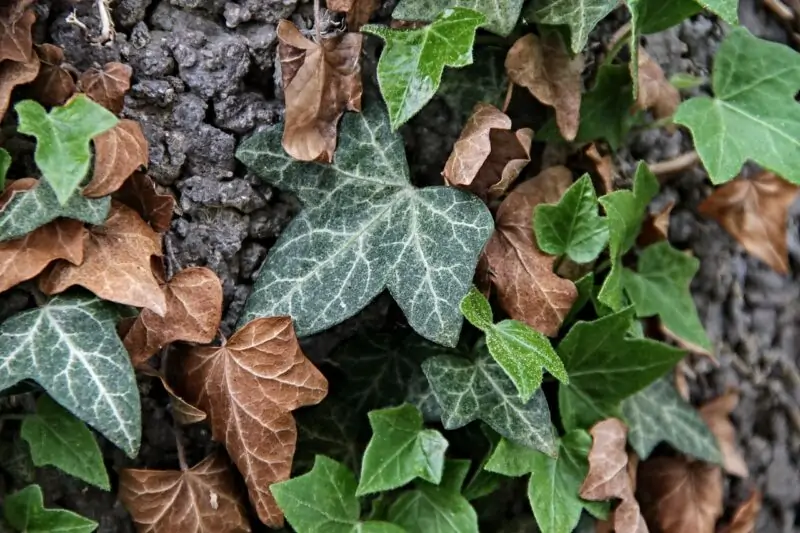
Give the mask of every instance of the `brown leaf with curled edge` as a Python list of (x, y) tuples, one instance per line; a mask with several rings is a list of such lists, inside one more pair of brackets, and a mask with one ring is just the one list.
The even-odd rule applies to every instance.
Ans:
[[(628, 463), (626, 469), (631, 486), (631, 491), (635, 493), (637, 484), (637, 477), (638, 467), (640, 459), (634, 452), (628, 451)], [(595, 533), (614, 533), (614, 511), (611, 511), (607, 520), (598, 519), (595, 525)]]
[(332, 11), (343, 12), (347, 13), (347, 18), (348, 30), (352, 32), (359, 31), (360, 27), (368, 22), (373, 14), (379, 6), (379, 0), (327, 0), (327, 8)]
[(512, 125), (511, 120), (506, 114), (490, 104), (478, 103), (456, 142), (444, 168), (443, 174), (446, 184), (468, 190), (483, 199), (500, 197), (517, 178), (530, 159), (530, 150), (534, 132), (526, 127), (515, 132), (510, 131)]
[(0, 11), (0, 61), (9, 61), (21, 63), (30, 63), (34, 55), (31, 29), (36, 19), (34, 10), (24, 8), (32, 2), (15, 2)]
[(756, 524), (762, 505), (762, 495), (760, 491), (754, 490), (746, 501), (741, 504), (736, 510), (730, 523), (722, 528), (718, 533), (756, 533)]
[(189, 425), (204, 421), (207, 417), (205, 412), (191, 405), (180, 397), (169, 384), (163, 373), (148, 365), (143, 365), (136, 369), (146, 375), (159, 379), (162, 385), (170, 398), (170, 405), (173, 418), (179, 425)]
[(190, 469), (182, 471), (123, 469), (120, 474), (119, 498), (131, 515), (138, 533), (247, 533), (251, 531), (246, 512), (227, 461), (222, 455), (211, 455)]
[(489, 268), (492, 281), (496, 289), (499, 303), (511, 318), (522, 321), (546, 335), (555, 336), (577, 297), (577, 290), (573, 282), (561, 278), (553, 272), (555, 257), (543, 253), (535, 243), (532, 226), (533, 208), (540, 203), (556, 203), (572, 183), (572, 173), (565, 167), (551, 167), (530, 180), (522, 183), (509, 194), (499, 207), (496, 217), (495, 230), (484, 251)]
[(167, 309), (166, 298), (152, 272), (150, 260), (153, 255), (161, 255), (161, 236), (152, 230), (139, 216), (136, 212), (121, 204), (112, 201), (110, 213), (103, 226), (92, 226), (85, 239), (84, 260), (81, 265), (72, 265), (65, 261), (57, 261), (39, 280), (39, 289), (49, 295), (59, 293), (74, 285), (82, 286), (103, 299), (136, 307), (142, 307), (163, 315)]
[(124, 104), (124, 95), (129, 90), (132, 71), (130, 66), (116, 62), (110, 62), (105, 65), (102, 70), (91, 68), (83, 73), (79, 79), (79, 87), (87, 96), (117, 115), (122, 111)]
[(53, 106), (63, 105), (77, 90), (75, 82), (70, 72), (61, 66), (64, 60), (64, 54), (62, 48), (54, 45), (45, 43), (37, 47), (37, 54), (41, 63), (39, 72), (31, 87), (36, 99), (43, 104)]
[(640, 512), (639, 505), (634, 495), (629, 467), (629, 457), (626, 452), (627, 428), (619, 419), (610, 418), (597, 423), (590, 430), (593, 441), (588, 457), (589, 471), (579, 491), (581, 498), (594, 501), (603, 501), (619, 498), (620, 502), (614, 511), (614, 528), (617, 533), (648, 533), (648, 528)]
[(303, 406), (319, 403), (327, 393), (327, 380), (304, 355), (299, 346), (290, 317), (271, 317), (253, 320), (235, 333), (226, 343), (219, 347), (194, 347), (181, 359), (184, 395), (189, 402), (208, 413), (214, 440), (224, 443), (230, 455), (245, 479), (249, 491), (250, 499), (262, 522), (273, 528), (283, 525), (283, 516), (270, 492), (270, 484), (289, 479), (297, 437), (297, 430), (291, 411)]
[(124, 182), (123, 186), (113, 194), (113, 198), (132, 208), (158, 232), (164, 232), (169, 229), (175, 206), (175, 198), (170, 192), (159, 192), (154, 181), (148, 175), (135, 171), (132, 176)]
[(0, 211), (4, 208), (18, 192), (26, 191), (37, 185), (39, 181), (37, 178), (28, 177), (23, 179), (10, 180), (6, 182), (5, 187), (0, 195)]
[(122, 119), (112, 128), (102, 133), (94, 138), (95, 154), (94, 171), (92, 179), (83, 189), (83, 195), (92, 198), (97, 198), (109, 195), (118, 190), (131, 175), (141, 167), (146, 167), (149, 159), (148, 143), (138, 122), (127, 119)]
[(644, 247), (668, 239), (670, 216), (675, 204), (675, 200), (670, 200), (657, 211), (648, 214), (643, 221), (640, 233), (637, 238), (637, 245)]
[(336, 147), (338, 122), (345, 110), (360, 111), (362, 90), (360, 63), (360, 54), (363, 36), (358, 33), (349, 33), (326, 39), (320, 45), (304, 37), (292, 23), (282, 19), (278, 26), (278, 54), (281, 64), (286, 111), (282, 144), (287, 153), (296, 160), (331, 163)]
[(722, 456), (724, 469), (729, 474), (743, 478), (747, 478), (749, 474), (747, 463), (738, 448), (736, 434), (736, 430), (729, 417), (738, 403), (739, 395), (737, 391), (731, 390), (719, 397), (705, 403), (699, 409), (699, 413), (717, 439)]
[(642, 110), (651, 110), (655, 119), (670, 118), (676, 111), (681, 101), (680, 93), (668, 80), (659, 64), (641, 47), (639, 47), (638, 64), (639, 91), (635, 107)]
[(614, 185), (616, 172), (612, 157), (609, 155), (601, 155), (598, 150), (596, 144), (591, 143), (585, 151), (586, 156), (591, 160), (595, 167), (595, 172), (600, 178), (602, 185), (602, 189), (599, 194), (607, 194), (614, 191)]
[(723, 481), (721, 469), (715, 465), (681, 456), (676, 457), (658, 457), (647, 460), (639, 466), (637, 496), (644, 513), (650, 524), (656, 526), (661, 533), (714, 533), (715, 525), (723, 510)]
[(86, 230), (81, 222), (68, 219), (58, 219), (39, 228), (21, 238), (8, 241), (0, 242), (0, 292), (5, 291), (17, 284), (35, 277), (49, 264), (54, 260), (61, 259), (77, 265), (83, 261), (83, 241)]
[(510, 49), (506, 57), (505, 65), (510, 81), (528, 89), (534, 97), (544, 104), (555, 108), (556, 122), (563, 137), (570, 142), (577, 136), (580, 119), (580, 112), (582, 89), (582, 73), (584, 65), (583, 55), (571, 56), (558, 31), (549, 31), (540, 37), (530, 33), (518, 39)]
[(37, 55), (32, 54), (30, 61), (24, 62), (4, 61), (0, 62), (0, 121), (4, 117), (8, 109), (11, 99), (12, 93), (15, 87), (32, 82), (36, 78), (40, 68), (40, 62)]
[(142, 311), (124, 338), (124, 344), (129, 353), (134, 367), (139, 367), (166, 345), (176, 341), (207, 344), (213, 341), (221, 322), (223, 297), (222, 285), (216, 274), (210, 269), (203, 267), (192, 267), (180, 271), (163, 287), (166, 300), (166, 312), (162, 317), (146, 308)]
[(772, 172), (764, 171), (749, 179), (739, 178), (716, 189), (698, 208), (700, 213), (715, 220), (751, 254), (760, 259), (781, 274), (788, 274), (789, 264), (786, 229), (789, 208), (793, 202), (800, 187), (784, 180)]

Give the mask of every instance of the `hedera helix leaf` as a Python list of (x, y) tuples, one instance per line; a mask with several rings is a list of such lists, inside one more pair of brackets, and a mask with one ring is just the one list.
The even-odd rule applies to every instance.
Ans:
[(571, 48), (574, 53), (580, 53), (586, 46), (589, 34), (599, 22), (614, 10), (618, 4), (618, 0), (534, 0), (525, 11), (525, 18), (549, 25), (565, 25), (569, 27), (571, 38)]
[(104, 490), (110, 490), (110, 484), (101, 453), (93, 434), (83, 423), (55, 402), (48, 395), (44, 394), (37, 400), (36, 413), (26, 416), (21, 427), (21, 437), (28, 443), (32, 459), (36, 466), (52, 465), (69, 474)]
[(490, 31), (501, 36), (506, 37), (512, 32), (519, 18), (524, 0), (401, 0), (392, 13), (392, 18), (397, 20), (426, 21), (434, 20), (437, 15), (448, 8), (467, 8), (484, 14), (486, 18), (485, 28)]
[(5, 184), (6, 176), (11, 164), (11, 157), (9, 153), (4, 149), (0, 147), (0, 193), (5, 188)]
[(396, 129), (416, 114), (437, 92), (445, 66), (463, 67), (472, 63), (472, 52), (476, 29), (486, 23), (486, 16), (470, 9), (457, 7), (444, 10), (428, 26), (410, 30), (394, 30), (383, 26), (367, 25), (362, 27), (360, 31), (377, 35), (387, 42), (379, 60), (377, 72), (381, 93), (387, 105), (392, 129)]
[(45, 180), (52, 186), (59, 203), (64, 206), (86, 176), (91, 159), (91, 152), (89, 144), (91, 139), (116, 125), (118, 120), (115, 115), (81, 93), (62, 106), (52, 108), (49, 113), (37, 102), (30, 100), (22, 101), (14, 106), (19, 118), (18, 132), (36, 137), (37, 141), (34, 158)]
[(471, 65), (461, 68), (444, 70), (441, 83), (436, 95), (444, 100), (454, 114), (458, 116), (462, 125), (466, 123), (476, 104), (480, 102), (485, 102), (501, 109), (507, 89), (508, 80), (504, 64), (506, 54), (503, 49), (492, 47), (480, 47), (473, 50), (474, 61)]
[(41, 488), (37, 485), (31, 485), (5, 497), (3, 504), (4, 516), (7, 522), (16, 530), (23, 533), (91, 533), (97, 529), (98, 524), (93, 521), (68, 510), (60, 509), (45, 509)]
[(800, 105), (794, 100), (800, 85), (800, 54), (786, 46), (761, 40), (753, 36), (744, 28), (735, 28), (724, 40), (715, 56), (715, 63), (712, 78), (714, 97), (694, 97), (682, 103), (674, 118), (675, 122), (688, 127), (692, 133), (697, 151), (712, 181), (717, 184), (728, 181), (739, 174), (744, 163), (750, 159), (794, 183), (800, 183)]
[(0, 324), (0, 391), (26, 379), (32, 379), (41, 385), (51, 397), (82, 420), (88, 423), (132, 457), (137, 454), (141, 437), (141, 415), (138, 389), (129, 356), (117, 334), (116, 325), (119, 315), (113, 304), (79, 293), (72, 293), (55, 297), (41, 307), (18, 313)]
[(451, 346), (457, 342), (462, 321), (457, 302), (468, 292), (478, 257), (493, 228), (492, 216), (483, 202), (471, 194), (449, 187), (414, 188), (411, 184), (401, 136), (390, 130), (387, 116), (379, 102), (367, 102), (362, 114), (347, 114), (342, 121), (339, 145), (332, 166), (292, 161), (281, 147), (281, 125), (267, 130), (243, 142), (236, 156), (270, 184), (296, 193), (305, 208), (283, 232), (267, 258), (240, 320), (240, 326), (257, 317), (291, 315), (299, 337), (322, 331), (354, 315), (387, 287), (415, 330), (432, 341)]
[(524, 323), (516, 320), (504, 320), (494, 325), (492, 311), (488, 301), (474, 286), (460, 304), (460, 309), (469, 322), (486, 334), (486, 344), (490, 354), (503, 369), (517, 388), (521, 402), (526, 403), (541, 386), (543, 378), (543, 368), (547, 370), (560, 381), (568, 383), (569, 379), (562, 363), (547, 337)]
[(721, 455), (717, 441), (714, 435), (693, 406), (681, 398), (674, 386), (668, 378), (662, 378), (641, 391), (625, 400), (622, 405), (623, 413), (629, 429), (628, 441), (641, 460), (646, 460), (658, 443), (665, 441), (677, 450), (707, 462), (721, 463)]
[(390, 490), (401, 487), (416, 478), (420, 478), (437, 485), (441, 482), (444, 465), (444, 455), (448, 445), (447, 440), (436, 430), (424, 429), (422, 416), (418, 409), (408, 404), (400, 406), (373, 411), (369, 413), (370, 424), (373, 430), (373, 434), (364, 454), (359, 485), (356, 492), (357, 496)]

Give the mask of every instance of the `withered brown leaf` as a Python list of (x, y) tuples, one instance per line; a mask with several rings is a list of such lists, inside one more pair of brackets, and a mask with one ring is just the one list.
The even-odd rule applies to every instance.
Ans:
[(511, 81), (528, 89), (534, 97), (544, 104), (555, 108), (556, 122), (563, 137), (567, 140), (573, 140), (577, 134), (579, 125), (582, 88), (581, 77), (584, 65), (583, 56), (579, 54), (572, 58), (559, 33), (555, 31), (549, 31), (540, 37), (533, 34), (525, 35), (516, 41), (506, 56), (505, 67)]
[(253, 320), (238, 331), (221, 347), (194, 347), (181, 359), (186, 399), (209, 414), (213, 439), (224, 443), (230, 455), (245, 479), (251, 500), (262, 522), (275, 528), (283, 524), (283, 516), (270, 492), (270, 484), (289, 478), (297, 437), (297, 429), (291, 412), (299, 407), (318, 403), (326, 396), (328, 385), (326, 379), (302, 353), (290, 317), (271, 317)]
[(511, 119), (504, 113), (490, 104), (478, 103), (456, 142), (444, 168), (443, 175), (447, 184), (469, 190), (483, 199), (500, 197), (510, 187), (530, 160), (530, 149), (534, 132), (526, 127), (515, 132), (510, 131), (512, 126)]
[(366, 24), (379, 6), (379, 0), (327, 0), (327, 8), (332, 11), (343, 12), (347, 13), (347, 19), (348, 30), (352, 32), (358, 31), (362, 25)]
[(639, 91), (635, 107), (642, 110), (651, 110), (655, 119), (668, 118), (675, 113), (681, 101), (680, 93), (668, 80), (659, 64), (641, 47), (639, 47), (638, 64)]
[(12, 93), (15, 87), (32, 82), (36, 78), (40, 68), (40, 62), (36, 54), (31, 54), (30, 60), (25, 62), (5, 61), (0, 62), (0, 121), (4, 117), (8, 109), (11, 99)]
[(586, 500), (600, 501), (619, 499), (621, 503), (614, 509), (614, 525), (616, 533), (648, 533), (648, 528), (640, 512), (639, 505), (634, 496), (631, 477), (629, 471), (629, 457), (626, 452), (627, 428), (619, 419), (610, 418), (595, 424), (590, 430), (593, 441), (588, 457), (589, 471), (580, 489), (580, 496)]
[(246, 512), (226, 459), (218, 455), (211, 455), (190, 469), (182, 471), (123, 469), (120, 474), (119, 498), (131, 515), (139, 533), (204, 533), (208, 532), (247, 533), (251, 531)]
[(79, 285), (91, 291), (103, 299), (133, 306), (146, 308), (163, 315), (167, 309), (165, 296), (152, 272), (150, 260), (153, 255), (161, 255), (161, 236), (153, 231), (132, 209), (113, 201), (110, 212), (104, 226), (92, 226), (85, 239), (84, 260), (81, 265), (73, 265), (65, 261), (57, 261), (40, 279), (39, 288), (48, 295), (59, 293), (74, 285)]
[(658, 210), (647, 215), (643, 221), (641, 230), (637, 240), (637, 244), (644, 247), (657, 242), (663, 241), (668, 239), (670, 216), (675, 204), (675, 200), (671, 200), (666, 203)]
[(305, 38), (293, 24), (286, 20), (281, 20), (278, 26), (278, 54), (280, 59), (286, 109), (284, 131), (282, 144), (287, 153), (297, 160), (331, 163), (336, 147), (338, 122), (345, 110), (360, 111), (362, 90), (360, 66), (360, 54), (363, 36), (358, 33), (349, 33), (326, 39), (320, 45)]
[(715, 220), (745, 248), (749, 253), (763, 261), (778, 272), (784, 274), (788, 273), (789, 265), (786, 228), (789, 208), (796, 197), (799, 187), (784, 180), (772, 172), (762, 172), (749, 179), (739, 178), (716, 189), (699, 207), (699, 212)]
[(594, 165), (596, 173), (599, 177), (602, 185), (601, 194), (607, 194), (614, 191), (614, 187), (615, 177), (617, 173), (614, 164), (612, 157), (609, 155), (601, 155), (598, 150), (596, 144), (591, 143), (585, 151), (586, 156), (591, 160)]
[(743, 478), (747, 478), (749, 474), (748, 466), (737, 445), (736, 430), (729, 417), (738, 403), (739, 397), (738, 392), (732, 390), (702, 405), (699, 409), (699, 413), (717, 439), (723, 459), (723, 467), (729, 474)]
[(175, 198), (170, 192), (159, 192), (153, 179), (144, 173), (134, 172), (132, 176), (124, 182), (123, 186), (113, 194), (113, 198), (132, 208), (158, 232), (164, 232), (169, 229), (175, 206)]
[(572, 183), (572, 173), (565, 167), (551, 167), (530, 180), (522, 183), (507, 196), (498, 209), (495, 224), (495, 230), (484, 251), (492, 280), (497, 292), (499, 303), (511, 318), (522, 321), (546, 335), (554, 337), (577, 296), (577, 290), (573, 282), (559, 277), (553, 271), (554, 257), (541, 252), (535, 242), (532, 227), (533, 209), (537, 204), (557, 202)]
[(142, 311), (124, 338), (124, 344), (130, 355), (132, 363), (135, 367), (139, 367), (162, 348), (171, 343), (177, 341), (205, 344), (212, 342), (221, 323), (223, 295), (221, 282), (213, 271), (204, 267), (192, 267), (180, 271), (163, 287), (166, 300), (166, 312), (162, 317), (146, 308)]
[(721, 470), (718, 466), (689, 458), (679, 457), (656, 457), (648, 460), (639, 465), (637, 496), (644, 512), (651, 524), (656, 524), (660, 533), (714, 533), (716, 522), (722, 513), (723, 499), (723, 482)]
[(201, 422), (207, 418), (206, 412), (193, 406), (181, 398), (170, 385), (163, 373), (148, 365), (143, 365), (137, 369), (143, 374), (159, 379), (170, 399), (171, 410), (174, 421), (181, 425), (189, 425)]
[(21, 238), (0, 243), (0, 293), (23, 281), (34, 278), (49, 264), (56, 259), (62, 259), (74, 264), (80, 264), (83, 260), (83, 246), (85, 230), (83, 223), (75, 220), (65, 219), (58, 219), (35, 230)]
[(39, 103), (52, 106), (63, 105), (76, 91), (76, 84), (70, 72), (61, 66), (64, 60), (63, 48), (47, 43), (37, 46), (37, 54), (41, 63), (40, 71), (30, 87)]
[(79, 79), (79, 87), (88, 97), (117, 115), (122, 111), (124, 103), (124, 95), (129, 90), (132, 71), (130, 66), (116, 62), (110, 62), (105, 65), (102, 70), (91, 68), (83, 73)]
[(112, 128), (99, 135), (93, 139), (95, 150), (95, 160), (93, 177), (83, 190), (84, 196), (95, 198), (106, 196), (118, 190), (129, 177), (140, 167), (146, 167), (148, 163), (148, 143), (138, 122), (127, 119), (122, 119)]
[(745, 502), (740, 505), (735, 512), (733, 517), (728, 525), (722, 528), (718, 533), (756, 533), (756, 524), (762, 505), (762, 495), (760, 491), (754, 490)]
[(28, 63), (32, 60), (33, 52), (32, 34), (31, 30), (36, 18), (33, 9), (25, 9), (24, 5), (32, 2), (12, 2), (18, 5), (0, 10), (0, 61), (9, 61), (21, 63)]

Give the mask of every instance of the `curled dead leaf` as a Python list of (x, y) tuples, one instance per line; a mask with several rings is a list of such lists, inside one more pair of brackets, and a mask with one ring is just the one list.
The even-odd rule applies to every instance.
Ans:
[(278, 26), (278, 55), (280, 59), (286, 109), (282, 144), (287, 153), (297, 160), (331, 163), (336, 147), (338, 122), (345, 110), (360, 111), (362, 90), (360, 66), (360, 55), (363, 35), (356, 33), (349, 33), (326, 39), (320, 45), (305, 38), (293, 24), (286, 20), (281, 20)]
[(343, 12), (347, 13), (347, 19), (348, 30), (352, 32), (358, 31), (362, 25), (366, 24), (379, 6), (379, 0), (327, 0), (327, 8), (332, 11)]
[(760, 491), (754, 490), (746, 501), (741, 504), (736, 510), (730, 523), (719, 531), (719, 533), (756, 533), (756, 524), (762, 505), (762, 495)]
[(505, 67), (511, 81), (528, 89), (534, 97), (544, 104), (555, 108), (556, 122), (563, 137), (567, 140), (573, 140), (577, 134), (579, 125), (582, 88), (581, 78), (584, 62), (582, 54), (572, 58), (558, 31), (547, 31), (540, 37), (533, 34), (526, 35), (516, 41), (507, 54)]
[(92, 139), (96, 150), (93, 178), (83, 189), (84, 196), (95, 198), (106, 196), (118, 190), (129, 177), (139, 168), (147, 166), (149, 158), (148, 143), (138, 122), (127, 119), (122, 119), (112, 128)]
[(115, 114), (119, 114), (123, 109), (125, 93), (129, 90), (132, 71), (130, 66), (116, 62), (109, 62), (101, 69), (91, 68), (82, 74), (79, 79), (79, 86), (86, 95)]
[(0, 197), (0, 210), (2, 210), (11, 200), (17, 193), (28, 190), (34, 187), (39, 183), (38, 179), (30, 177), (20, 179), (7, 181)]
[(40, 103), (52, 106), (63, 105), (76, 91), (76, 85), (71, 73), (62, 66), (64, 55), (62, 48), (54, 45), (45, 43), (37, 47), (37, 52), (41, 65), (39, 72), (31, 87), (36, 98)]
[(159, 192), (155, 183), (148, 175), (134, 171), (132, 176), (113, 194), (113, 198), (133, 209), (157, 231), (163, 233), (169, 229), (176, 203), (173, 195), (168, 192)]
[(194, 347), (181, 359), (184, 397), (209, 414), (213, 439), (223, 443), (246, 481), (251, 501), (261, 521), (273, 528), (283, 525), (283, 516), (270, 491), (271, 484), (289, 478), (297, 437), (297, 429), (291, 412), (299, 407), (318, 403), (326, 396), (328, 387), (327, 380), (304, 355), (299, 346), (290, 317), (273, 317), (253, 320), (235, 333), (222, 347)]
[(32, 2), (12, 2), (9, 6), (4, 6), (0, 12), (0, 61), (8, 61), (22, 63), (30, 63), (34, 55), (31, 30), (36, 18), (34, 10), (25, 8)]
[(700, 213), (715, 220), (745, 248), (749, 253), (765, 262), (776, 271), (783, 274), (788, 273), (789, 264), (786, 229), (789, 208), (796, 197), (799, 187), (784, 180), (772, 172), (762, 172), (750, 179), (739, 178), (716, 189), (699, 207)]
[(40, 68), (40, 62), (37, 55), (32, 54), (30, 61), (24, 62), (4, 61), (0, 62), (0, 120), (4, 117), (8, 109), (11, 99), (12, 93), (15, 87), (32, 82), (36, 78)]
[(86, 235), (84, 249), (84, 262), (79, 265), (73, 265), (65, 261), (57, 261), (39, 280), (40, 290), (49, 295), (59, 293), (74, 285), (79, 285), (91, 291), (101, 298), (123, 304), (149, 309), (162, 316), (167, 310), (166, 299), (151, 269), (150, 256), (161, 254), (161, 238), (132, 209), (113, 201), (109, 216), (103, 226), (93, 226)]
[(552, 167), (516, 187), (500, 205), (496, 215), (495, 230), (484, 251), (491, 278), (497, 292), (499, 303), (511, 318), (522, 321), (546, 335), (555, 336), (577, 296), (577, 290), (573, 282), (559, 277), (553, 271), (555, 258), (542, 252), (535, 243), (532, 225), (533, 209), (537, 204), (557, 202), (572, 183), (572, 174), (566, 167)]
[(613, 192), (616, 172), (612, 157), (609, 155), (601, 155), (598, 150), (596, 144), (592, 143), (588, 147), (585, 152), (586, 156), (591, 160), (595, 168), (595, 173), (599, 176), (602, 185), (601, 194), (606, 194)]
[(205, 412), (191, 405), (180, 397), (169, 384), (163, 373), (148, 365), (143, 365), (137, 369), (143, 374), (159, 379), (170, 399), (170, 405), (173, 418), (175, 422), (181, 425), (189, 425), (204, 421), (207, 417)]
[(681, 101), (680, 93), (668, 80), (659, 64), (641, 47), (639, 47), (638, 64), (639, 91), (635, 107), (642, 110), (651, 110), (655, 119), (670, 118), (676, 111)]
[(218, 455), (211, 455), (189, 470), (177, 471), (123, 469), (120, 474), (119, 498), (130, 513), (139, 533), (203, 533), (212, 531), (230, 533), (249, 533), (251, 529), (247, 519), (247, 515), (226, 459)]
[(511, 119), (504, 113), (490, 104), (478, 103), (456, 142), (444, 168), (443, 175), (447, 184), (469, 190), (483, 199), (500, 197), (517, 178), (530, 159), (530, 149), (534, 132), (526, 127), (515, 132), (511, 131)]
[(746, 479), (749, 475), (747, 464), (737, 445), (736, 430), (729, 417), (738, 403), (739, 395), (737, 391), (729, 391), (721, 396), (703, 404), (699, 409), (699, 413), (717, 439), (723, 459), (723, 466), (727, 473)]
[(675, 200), (670, 200), (658, 210), (647, 215), (642, 224), (641, 230), (637, 240), (638, 245), (644, 247), (657, 242), (663, 241), (668, 239), (669, 225), (671, 212), (675, 205)]

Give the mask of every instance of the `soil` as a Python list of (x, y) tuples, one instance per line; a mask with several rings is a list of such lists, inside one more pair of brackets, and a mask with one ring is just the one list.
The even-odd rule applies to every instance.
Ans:
[[(222, 334), (230, 334), (266, 253), (300, 206), (293, 198), (262, 183), (233, 158), (240, 139), (283, 118), (282, 96), (275, 67), (276, 21), (289, 17), (302, 28), (312, 27), (311, 3), (286, 0), (118, 0), (112, 4), (116, 41), (101, 47), (89, 41), (101, 31), (94, 1), (39, 0), (36, 40), (63, 46), (67, 60), (79, 69), (114, 61), (128, 62), (135, 72), (123, 115), (141, 122), (150, 145), (150, 175), (179, 197), (179, 210), (164, 241), (169, 272), (196, 265), (211, 267), (223, 281), (225, 306)], [(718, 365), (706, 358), (693, 359), (685, 368), (694, 402), (701, 402), (734, 387), (742, 398), (732, 417), (752, 475), (746, 481), (727, 479), (725, 511), (729, 513), (754, 487), (763, 491), (765, 500), (757, 531), (768, 533), (800, 532), (800, 377), (796, 348), (800, 342), (800, 202), (790, 216), (789, 245), (793, 274), (783, 277), (746, 254), (718, 225), (699, 216), (695, 207), (712, 190), (701, 168), (694, 168), (669, 181), (652, 206), (675, 200), (669, 236), (675, 246), (692, 251), (702, 264), (692, 287), (703, 321), (716, 347)], [(644, 45), (669, 75), (680, 72), (709, 77), (714, 53), (726, 29), (715, 19), (700, 15), (658, 35), (647, 36)], [(414, 179), (420, 184), (435, 183), (460, 129), (461, 114), (436, 97), (403, 131)], [(145, 423), (141, 453), (134, 462), (104, 442), (107, 465), (112, 472), (123, 467), (176, 468), (176, 446), (165, 394), (155, 382), (143, 377), (141, 385)], [(112, 494), (100, 492), (46, 467), (33, 474), (21, 463), (20, 477), (35, 475), (50, 502), (77, 511), (100, 522), (100, 533), (126, 533), (135, 531), (126, 512)], [(629, 179), (638, 160), (653, 162), (669, 159), (692, 149), (688, 134), (649, 128), (632, 134), (616, 160), (623, 179)], [(322, 364), (341, 341), (360, 331), (372, 331), (396, 320), (394, 304), (384, 294), (357, 316), (332, 330), (302, 341), (309, 358)], [(786, 32), (755, 0), (740, 1), (742, 22), (759, 37), (786, 42)], [(187, 428), (184, 436), (190, 461), (198, 461), (214, 446), (204, 425)], [(12, 291), (2, 296), (0, 320), (30, 304), (25, 292)], [(590, 50), (598, 50), (625, 20), (622, 12), (596, 30)], [(487, 531), (535, 531), (526, 510), (512, 520), (497, 524)], [(374, 77), (376, 39), (367, 39), (365, 77)], [(65, 21), (72, 9), (89, 32)], [(383, 4), (380, 16), (391, 14), (394, 0)], [(523, 509), (521, 492), (516, 492), (516, 509)], [(3, 454), (4, 464), (14, 456)]]

